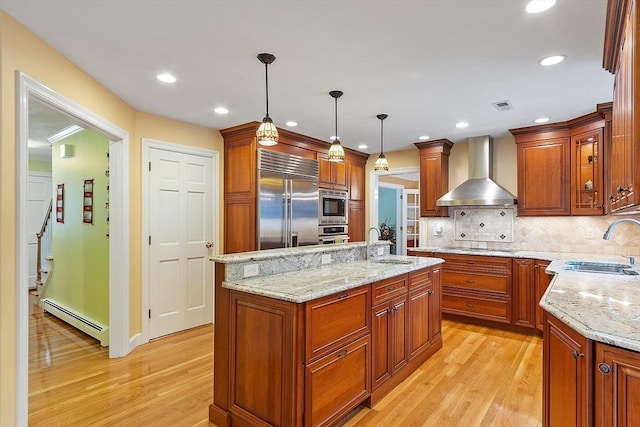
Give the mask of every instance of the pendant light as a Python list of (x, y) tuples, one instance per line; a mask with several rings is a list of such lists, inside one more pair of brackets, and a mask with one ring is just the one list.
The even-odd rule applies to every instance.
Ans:
[(338, 90), (333, 91), (329, 92), (330, 96), (334, 98), (335, 102), (335, 138), (332, 143), (328, 152), (328, 160), (331, 162), (343, 162), (345, 159), (345, 153), (340, 141), (338, 134), (337, 104), (338, 100), (343, 94), (343, 92)]
[(388, 162), (383, 152), (383, 121), (389, 116), (386, 114), (379, 114), (376, 116), (380, 121), (381, 130), (380, 147), (380, 154), (377, 159), (374, 166), (374, 171), (388, 171), (389, 167)]
[(256, 134), (258, 144), (265, 146), (272, 146), (278, 144), (278, 133), (277, 129), (269, 116), (268, 107), (268, 73), (267, 69), (269, 64), (270, 64), (276, 59), (274, 55), (267, 53), (261, 53), (256, 56), (265, 66), (265, 82), (266, 104), (266, 114), (258, 128)]

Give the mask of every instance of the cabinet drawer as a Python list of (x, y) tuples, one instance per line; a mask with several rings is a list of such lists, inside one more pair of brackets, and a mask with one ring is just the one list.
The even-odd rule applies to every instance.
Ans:
[(367, 398), (371, 390), (371, 353), (370, 334), (336, 350), (305, 367), (305, 403), (304, 426), (322, 426), (331, 425)]
[(414, 290), (422, 287), (431, 285), (431, 269), (426, 269), (420, 270), (409, 273), (409, 291)]
[(435, 256), (445, 260), (443, 267), (443, 271), (474, 272), (488, 272), (493, 274), (510, 275), (511, 271), (511, 258), (474, 255), (467, 255), (445, 254), (439, 253)]
[(308, 302), (305, 307), (305, 360), (309, 361), (335, 349), (354, 339), (370, 333), (370, 317), (371, 299), (370, 286), (361, 287), (342, 292)]
[(372, 286), (373, 299), (372, 304), (374, 305), (404, 294), (408, 292), (407, 281), (407, 274), (386, 279), (373, 283)]
[(487, 298), (458, 295), (443, 292), (442, 299), (442, 309), (443, 313), (453, 314), (472, 317), (506, 323), (510, 323), (511, 315), (511, 304), (510, 300), (499, 298)]
[(505, 295), (507, 296), (511, 294), (510, 283), (509, 278), (505, 276), (497, 276), (486, 274), (473, 274), (445, 271), (443, 274), (443, 286), (446, 288), (456, 288), (468, 290), (485, 291)]

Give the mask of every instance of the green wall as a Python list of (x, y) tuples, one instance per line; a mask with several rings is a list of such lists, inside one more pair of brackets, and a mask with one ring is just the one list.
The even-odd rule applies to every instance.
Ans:
[[(88, 131), (83, 131), (53, 145), (53, 153), (59, 153), (59, 145), (63, 143), (73, 145), (73, 157), (64, 158), (54, 155), (52, 159), (52, 180), (54, 201), (58, 184), (64, 184), (64, 223), (57, 222), (55, 209), (53, 213), (53, 238), (52, 242), (55, 267), (46, 297), (51, 298), (68, 307), (105, 326), (109, 326), (109, 279), (108, 275), (109, 259), (109, 247), (107, 218), (108, 214), (106, 207), (108, 178), (105, 173), (108, 168), (108, 151), (109, 141), (104, 137)], [(93, 179), (93, 224), (83, 223), (84, 179)]]
[(52, 172), (52, 163), (50, 162), (43, 161), (29, 160), (28, 167), (29, 171), (34, 172)]

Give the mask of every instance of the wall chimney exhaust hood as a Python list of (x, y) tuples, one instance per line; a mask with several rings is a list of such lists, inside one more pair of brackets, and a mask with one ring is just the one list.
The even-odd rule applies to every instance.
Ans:
[(468, 138), (469, 162), (469, 179), (464, 182), (437, 200), (437, 206), (508, 206), (516, 204), (516, 197), (507, 190), (492, 180), (492, 145), (493, 141), (490, 136), (481, 136), (477, 137)]

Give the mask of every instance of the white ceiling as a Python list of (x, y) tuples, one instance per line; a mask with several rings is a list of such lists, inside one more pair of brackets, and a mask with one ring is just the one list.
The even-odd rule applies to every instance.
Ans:
[[(557, 122), (595, 111), (596, 104), (612, 100), (613, 77), (601, 67), (606, 0), (560, 0), (548, 11), (534, 15), (525, 13), (526, 0), (279, 0), (82, 0), (0, 0), (0, 7), (137, 110), (220, 129), (260, 119), (264, 116), (264, 67), (255, 57), (260, 52), (273, 53), (277, 59), (269, 68), (269, 113), (279, 128), (292, 119), (300, 124), (294, 131), (326, 140), (334, 133), (334, 103), (328, 92), (337, 88), (345, 93), (339, 101), (339, 132), (343, 145), (356, 149), (361, 142), (369, 145), (367, 153), (379, 152), (380, 123), (375, 114), (386, 113), (384, 142), (386, 152), (409, 148), (422, 135), (459, 141), (471, 136), (489, 134), (495, 137), (507, 134), (509, 128), (529, 126), (536, 117), (547, 116)], [(544, 56), (561, 53), (568, 59), (555, 67), (542, 67), (536, 62)], [(179, 80), (173, 86), (158, 82), (154, 76), (160, 72), (173, 72)], [(491, 103), (509, 99), (514, 108), (499, 113)], [(231, 112), (223, 117), (212, 112), (216, 106), (226, 106)], [(454, 124), (463, 119), (471, 124), (467, 129), (456, 129)]]

